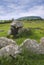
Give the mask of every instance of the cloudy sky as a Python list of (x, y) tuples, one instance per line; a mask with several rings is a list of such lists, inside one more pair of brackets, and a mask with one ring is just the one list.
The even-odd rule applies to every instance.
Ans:
[(0, 0), (0, 19), (8, 19), (15, 18), (15, 19), (20, 17), (27, 16), (42, 16), (40, 17), (44, 18), (44, 0)]

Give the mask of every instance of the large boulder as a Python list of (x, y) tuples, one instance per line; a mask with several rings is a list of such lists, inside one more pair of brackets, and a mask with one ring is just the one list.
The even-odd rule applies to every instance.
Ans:
[(24, 48), (28, 50), (30, 53), (30, 51), (35, 53), (38, 54), (44, 54), (44, 38), (43, 36), (40, 40), (40, 42), (39, 44), (36, 40), (26, 39), (20, 46), (21, 51), (23, 48)]
[(19, 21), (13, 21), (11, 24), (11, 26), (17, 27), (15, 28), (23, 27), (23, 23)]
[(40, 54), (44, 54), (44, 38), (43, 36), (40, 40), (40, 44), (39, 45), (40, 49), (39, 50)]
[(40, 43), (43, 47), (44, 45), (44, 38), (43, 36), (40, 40)]
[(4, 37), (0, 37), (0, 56), (9, 56), (9, 55), (13, 57), (15, 57), (19, 54), (23, 52), (21, 51), (25, 49), (28, 50), (30, 53), (30, 51), (37, 54), (44, 54), (44, 37), (41, 38), (40, 43), (39, 43), (35, 40), (30, 39), (26, 39), (19, 47), (16, 43), (16, 42), (11, 39), (6, 38)]
[(19, 47), (17, 45), (11, 44), (9, 45), (7, 45), (7, 46), (0, 49), (0, 56), (9, 56), (16, 57), (16, 55), (20, 53)]
[(20, 30), (23, 26), (23, 23), (18, 21), (13, 21), (10, 26), (11, 26), (9, 31), (8, 32), (8, 36), (11, 35), (16, 36), (18, 34), (19, 28)]
[(16, 43), (16, 42), (11, 39), (9, 39), (5, 37), (0, 37), (0, 56), (7, 56), (12, 55), (10, 56), (16, 57), (17, 54), (21, 53), (20, 48)]
[(37, 53), (39, 53), (39, 45), (37, 41), (36, 40), (26, 39), (20, 46), (20, 48), (23, 48), (21, 49), (25, 48), (30, 51)]
[(11, 39), (9, 39), (5, 37), (0, 37), (0, 48), (4, 47), (8, 45), (12, 44), (16, 45), (16, 42)]

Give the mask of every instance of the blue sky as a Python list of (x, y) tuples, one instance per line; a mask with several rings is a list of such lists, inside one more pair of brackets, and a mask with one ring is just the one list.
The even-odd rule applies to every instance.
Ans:
[(27, 16), (42, 16), (40, 17), (44, 18), (44, 0), (0, 0), (0, 19), (8, 19), (15, 18), (15, 19), (20, 17)]

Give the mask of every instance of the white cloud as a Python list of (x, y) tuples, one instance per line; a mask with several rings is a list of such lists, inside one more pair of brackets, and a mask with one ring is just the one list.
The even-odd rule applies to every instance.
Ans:
[(11, 11), (13, 12), (8, 13), (4, 16), (1, 17), (0, 15), (1, 20), (2, 19), (8, 19), (15, 18), (15, 19), (20, 17), (27, 16), (40, 16), (44, 18), (44, 7), (42, 6), (34, 6), (34, 7), (25, 12), (22, 10), (23, 11), (17, 10), (17, 12), (15, 11)]
[[(5, 2), (9, 2), (5, 5), (7, 6), (5, 8), (4, 5), (0, 6), (0, 19), (5, 19), (16, 18), (14, 19), (24, 16), (40, 16), (44, 18), (44, 5), (36, 5), (37, 0), (2, 0)], [(27, 4), (28, 6), (28, 10), (26, 10)], [(39, 0), (38, 2), (42, 2), (43, 1)], [(34, 4), (34, 6), (31, 7), (31, 5), (33, 5)], [(35, 1), (36, 2), (34, 2), (34, 1)], [(13, 4), (13, 2), (14, 2), (14, 3)], [(2, 15), (1, 16), (1, 14), (2, 14)]]
[(18, 14), (21, 14), (18, 16), (40, 16), (44, 18), (44, 6), (34, 6), (34, 7), (28, 10), (27, 12), (23, 13), (22, 12)]
[(4, 13), (4, 9), (3, 6), (0, 6), (0, 14), (3, 14)]
[(4, 0), (2, 1), (10, 2), (14, 2), (14, 0)]

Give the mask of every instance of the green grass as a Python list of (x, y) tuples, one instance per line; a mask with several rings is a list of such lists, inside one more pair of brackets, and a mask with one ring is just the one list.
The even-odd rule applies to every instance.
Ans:
[(4, 57), (0, 58), (0, 65), (44, 65), (44, 55), (39, 55), (30, 53), (27, 51), (23, 51), (22, 54), (18, 55), (16, 58), (10, 57), (12, 56)]
[[(23, 50), (22, 54), (19, 55), (15, 58), (9, 57), (11, 56), (7, 57), (3, 57), (1, 58), (0, 56), (0, 65), (44, 65), (44, 55), (39, 55), (30, 53), (27, 51)], [(40, 42), (40, 38), (43, 37), (44, 37), (44, 21), (39, 21), (41, 22), (37, 21), (39, 22), (34, 21), (30, 23), (30, 21), (28, 22), (29, 21), (24, 21), (23, 24), (24, 24), (24, 28), (31, 28), (32, 31), (27, 34), (26, 32), (22, 33), (22, 36), (18, 38), (14, 38), (10, 37), (18, 43), (16, 44), (21, 44), (25, 39), (29, 38), (37, 40), (39, 42)], [(2, 32), (0, 32), (0, 37), (4, 37), (2, 36), (7, 37), (8, 28), (9, 30), (10, 28), (10, 23), (6, 24), (8, 23), (4, 24), (0, 24), (0, 30), (5, 30)], [(35, 28), (39, 28), (40, 29), (35, 29)], [(32, 33), (34, 34), (29, 34)]]
[[(24, 27), (25, 28), (31, 28), (32, 29), (34, 34), (32, 35), (29, 34), (29, 36), (27, 33), (25, 37), (22, 32), (23, 37), (21, 37), (14, 39), (14, 41), (15, 39), (17, 43), (20, 44), (26, 39), (29, 38), (34, 39), (38, 41), (39, 41), (41, 37), (44, 37), (44, 21), (31, 21), (33, 22), (27, 21), (23, 21)], [(2, 32), (0, 32), (0, 37), (4, 37), (2, 36), (6, 37), (7, 35), (7, 33), (10, 28), (10, 23), (5, 23), (7, 24), (0, 24), (0, 30), (5, 30)], [(35, 28), (39, 28), (40, 29), (35, 29)], [(24, 33), (25, 33), (25, 32), (24, 31)], [(28, 36), (27, 37), (27, 35), (28, 35)]]
[(10, 24), (8, 23), (4, 24), (0, 24), (0, 30), (3, 30), (3, 32), (0, 32), (0, 37), (4, 36), (5, 38), (7, 35), (7, 33), (10, 27)]
[(24, 27), (28, 28), (26, 27), (35, 28), (39, 28), (44, 29), (44, 22), (43, 21), (39, 22), (38, 20), (38, 22), (34, 21), (36, 22), (31, 22), (31, 23), (27, 21), (26, 24), (24, 21)]

